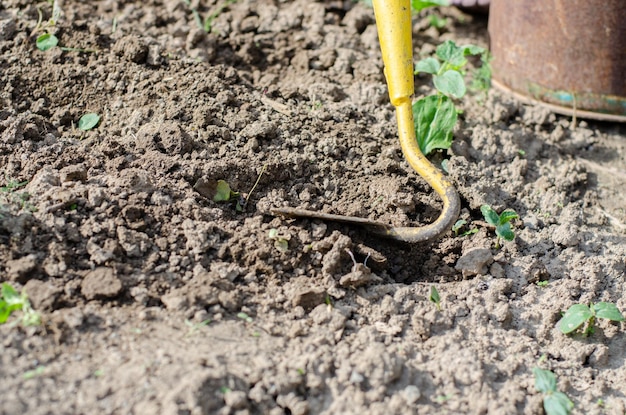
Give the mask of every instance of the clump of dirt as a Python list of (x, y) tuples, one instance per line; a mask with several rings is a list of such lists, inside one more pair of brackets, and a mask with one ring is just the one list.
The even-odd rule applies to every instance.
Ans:
[[(63, 13), (53, 28), (61, 46), (44, 52), (35, 48), (40, 11), (45, 23), (52, 13), (48, 4), (9, 0), (0, 5), (0, 164), (5, 182), (0, 219), (1, 279), (26, 292), (45, 322), (42, 327), (1, 326), (3, 389), (0, 414), (93, 413), (173, 414), (246, 413), (541, 413), (541, 397), (535, 389), (532, 369), (543, 354), (579, 413), (623, 413), (626, 405), (622, 390), (626, 344), (623, 324), (601, 322), (592, 337), (563, 336), (556, 327), (561, 313), (574, 303), (610, 301), (625, 311), (625, 213), (623, 208), (625, 132), (624, 125), (579, 122), (522, 104), (495, 90), (466, 100), (446, 167), (463, 200), (462, 216), (477, 233), (462, 237), (450, 232), (431, 244), (409, 245), (373, 237), (361, 229), (330, 223), (272, 217), (271, 207), (288, 206), (366, 217), (397, 225), (424, 224), (437, 218), (442, 204), (404, 161), (397, 142), (393, 109), (388, 102), (372, 9), (353, 1), (240, 1), (226, 5), (214, 1), (62, 2)], [(445, 39), (487, 46), (485, 19), (446, 8), (436, 11), (450, 20), (442, 30), (429, 26), (425, 13), (414, 18), (415, 55), (427, 56)], [(522, 218), (514, 223), (516, 239), (495, 250), (493, 230), (481, 222), (480, 205), (515, 209)], [(247, 198), (244, 210), (212, 200), (219, 179)], [(89, 111), (101, 114), (101, 124), (88, 132), (77, 128), (78, 119)], [(442, 296), (441, 312), (427, 299), (433, 283)], [(194, 16), (214, 16), (209, 34), (199, 27)], [(417, 95), (430, 92), (429, 80), (417, 78)]]

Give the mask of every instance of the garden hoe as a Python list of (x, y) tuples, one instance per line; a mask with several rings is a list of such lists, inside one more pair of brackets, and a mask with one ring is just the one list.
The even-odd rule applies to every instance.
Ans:
[(410, 0), (373, 0), (374, 9), (391, 104), (396, 108), (400, 144), (406, 159), (414, 170), (431, 185), (443, 200), (443, 211), (437, 220), (431, 224), (421, 227), (393, 227), (386, 224), (357, 217), (330, 214), (294, 208), (274, 208), (272, 213), (290, 217), (303, 217), (359, 225), (376, 234), (393, 239), (408, 242), (422, 242), (435, 239), (451, 228), (459, 215), (460, 201), (456, 189), (443, 175), (421, 152), (415, 135), (411, 98), (414, 91), (413, 75), (412, 30)]

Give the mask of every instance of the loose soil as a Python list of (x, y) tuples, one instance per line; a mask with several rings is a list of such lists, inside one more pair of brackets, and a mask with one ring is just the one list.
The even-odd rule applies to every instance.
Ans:
[[(601, 321), (591, 337), (562, 335), (556, 326), (562, 312), (575, 303), (609, 301), (626, 311), (625, 126), (556, 116), (539, 107), (525, 105), (495, 90), (466, 99), (452, 149), (434, 158), (447, 160), (448, 175), (462, 195), (462, 217), (477, 233), (465, 236), (449, 233), (433, 243), (410, 245), (377, 238), (356, 227), (316, 221), (279, 219), (268, 213), (273, 206), (288, 206), (366, 217), (404, 226), (427, 224), (438, 216), (442, 203), (403, 159), (397, 140), (394, 113), (388, 101), (372, 9), (349, 1), (240, 0), (218, 12), (208, 35), (198, 27), (192, 8), (203, 18), (219, 10), (224, 1), (62, 1), (63, 13), (54, 29), (60, 46), (92, 51), (35, 48), (40, 11), (45, 24), (51, 16), (51, 4), (9, 0), (0, 4), (0, 163), (3, 185), (28, 182), (3, 191), (0, 221), (0, 279), (26, 292), (45, 322), (41, 327), (0, 326), (0, 414), (337, 414), (341, 413), (542, 414), (542, 397), (535, 389), (532, 368), (538, 365), (556, 372), (559, 388), (573, 400), (578, 414), (622, 414), (626, 411), (625, 324)], [(415, 56), (428, 56), (444, 39), (487, 46), (486, 20), (451, 8), (428, 12), (449, 18), (441, 31), (429, 26), (426, 12), (414, 18)], [(517, 238), (496, 250), (494, 230), (485, 225), (479, 207), (486, 203), (498, 210), (514, 208), (522, 217), (514, 223)], [(218, 179), (248, 198), (241, 213), (233, 203), (213, 202)], [(102, 115), (98, 127), (86, 132), (77, 129), (78, 118), (89, 111)], [(416, 78), (416, 96), (432, 92), (429, 78)], [(427, 299), (434, 284), (442, 296), (441, 312)]]

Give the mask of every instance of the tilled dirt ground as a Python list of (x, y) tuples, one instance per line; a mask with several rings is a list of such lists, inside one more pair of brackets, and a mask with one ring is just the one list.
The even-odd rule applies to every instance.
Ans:
[[(625, 125), (572, 120), (518, 102), (495, 90), (467, 98), (451, 151), (447, 152), (449, 176), (462, 195), (462, 218), (479, 232), (464, 237), (450, 233), (430, 244), (410, 245), (374, 238), (358, 228), (316, 221), (280, 219), (268, 214), (273, 206), (289, 206), (367, 217), (396, 225), (425, 224), (437, 218), (442, 203), (404, 161), (397, 142), (393, 109), (388, 102), (372, 9), (350, 1), (240, 0), (231, 4), (209, 1), (66, 1), (54, 30), (62, 47), (43, 52), (34, 47), (40, 11), (44, 24), (51, 16), (51, 4), (11, 0), (0, 3), (0, 167), (4, 184), (0, 222), (0, 278), (25, 291), (45, 322), (41, 327), (0, 326), (0, 414), (318, 414), (360, 413), (541, 414), (542, 397), (535, 389), (532, 368), (538, 365), (556, 372), (559, 388), (571, 397), (579, 414), (622, 414), (626, 411), (625, 325), (601, 321), (593, 336), (563, 336), (556, 326), (562, 312), (575, 303), (609, 301), (626, 311)], [(445, 29), (430, 28), (426, 14), (414, 18), (415, 56), (428, 56), (444, 39), (487, 46), (486, 20), (451, 8), (428, 12), (448, 17)], [(514, 208), (522, 217), (515, 222), (516, 239), (496, 250), (493, 230), (483, 224), (479, 207), (486, 202), (498, 210)], [(218, 179), (248, 197), (244, 209), (213, 201)], [(89, 111), (103, 116), (98, 128), (85, 132), (76, 128), (79, 117)], [(216, 15), (209, 35), (197, 26), (193, 10), (201, 17)], [(433, 284), (443, 297), (440, 312), (427, 299)], [(429, 79), (417, 78), (416, 95), (431, 92)]]

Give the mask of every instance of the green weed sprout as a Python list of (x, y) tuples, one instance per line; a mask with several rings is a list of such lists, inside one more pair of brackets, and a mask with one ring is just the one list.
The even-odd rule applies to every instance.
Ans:
[(19, 294), (9, 283), (3, 283), (0, 290), (0, 324), (4, 324), (9, 318), (13, 311), (22, 310), (22, 318), (16, 322), (16, 324), (20, 322), (24, 326), (32, 326), (41, 324), (41, 317), (39, 313), (33, 310), (25, 293)]
[(449, 0), (411, 0), (411, 8), (414, 12), (418, 12), (424, 9), (429, 7), (442, 6), (449, 6)]
[(590, 303), (588, 307), (586, 304), (573, 304), (565, 313), (559, 324), (559, 328), (563, 334), (569, 334), (577, 330), (582, 326), (587, 325), (582, 334), (586, 336), (593, 334), (595, 321), (598, 317), (612, 321), (620, 322), (626, 320), (615, 304), (606, 302), (600, 302), (598, 303)]
[(435, 304), (436, 307), (438, 311), (441, 311), (441, 300), (438, 291), (434, 285), (432, 285), (430, 289), (429, 301)]
[(214, 202), (227, 202), (236, 201), (236, 212), (242, 212), (245, 201), (239, 192), (233, 191), (230, 186), (226, 181), (222, 180), (218, 180), (217, 185), (216, 193), (213, 198)]
[(500, 239), (503, 239), (507, 241), (511, 241), (515, 238), (515, 234), (511, 228), (510, 221), (519, 217), (518, 213), (508, 208), (498, 215), (489, 205), (481, 205), (481, 211), (487, 223), (491, 225), (495, 226), (495, 232), (497, 236), (496, 245), (496, 249), (500, 249)]
[(206, 319), (198, 323), (194, 323), (187, 319), (184, 321), (186, 326), (187, 325), (189, 329), (187, 334), (186, 337), (188, 337), (196, 333), (201, 328), (206, 326), (211, 323), (211, 319)]
[(239, 312), (238, 314), (237, 312), (237, 318), (238, 318), (248, 323), (252, 323), (254, 321), (252, 317), (250, 317), (247, 313), (243, 312)]
[(273, 228), (268, 231), (268, 237), (274, 241), (274, 245), (277, 250), (281, 252), (287, 252), (289, 249), (288, 241), (291, 239), (291, 235), (287, 234), (281, 234), (277, 229)]
[(569, 398), (566, 394), (557, 390), (557, 384), (556, 375), (551, 371), (542, 369), (538, 367), (534, 367), (533, 372), (535, 376), (535, 388), (543, 394), (543, 406), (547, 415), (568, 415), (574, 407), (574, 403)]
[(87, 131), (92, 129), (97, 126), (100, 120), (100, 116), (95, 113), (86, 113), (79, 119), (78, 124), (78, 128), (83, 131)]
[(19, 182), (15, 180), (9, 180), (6, 185), (0, 187), (0, 195), (9, 203), (14, 203), (19, 205), (20, 209), (25, 209), (31, 211), (36, 211), (36, 208), (29, 203), (30, 195), (28, 192), (24, 192), (18, 193), (17, 190), (28, 184), (28, 181)]
[(191, 11), (195, 21), (199, 28), (204, 30), (207, 34), (213, 31), (213, 23), (226, 8), (230, 5), (236, 2), (238, 0), (226, 0), (221, 4), (217, 6), (215, 10), (208, 14), (206, 18), (203, 19), (198, 11), (191, 4), (191, 0), (182, 0), (188, 6)]
[(429, 17), (428, 15), (428, 20), (431, 27), (433, 27), (437, 29), (441, 29), (445, 27), (448, 23), (448, 19), (444, 18), (441, 18), (436, 15), (430, 15)]
[(460, 99), (465, 95), (467, 90), (463, 76), (463, 68), (468, 62), (466, 57), (470, 55), (483, 55), (487, 53), (485, 49), (474, 45), (457, 46), (453, 41), (448, 40), (437, 47), (435, 56), (426, 58), (418, 61), (415, 67), (415, 74), (426, 73), (433, 75), (433, 82), (436, 89), (436, 94), (422, 98), (413, 103), (413, 112), (416, 135), (420, 149), (425, 156), (437, 149), (447, 149), (451, 147), (453, 130), (457, 120), (459, 111), (455, 107), (452, 99)]
[(36, 42), (36, 47), (42, 51), (46, 51), (55, 47), (58, 45), (58, 39), (52, 32), (61, 15), (62, 11), (60, 7), (59, 1), (55, 0), (51, 2), (52, 6), (52, 17), (45, 23), (43, 23), (43, 14), (40, 8), (37, 8), (39, 16), (38, 22), (35, 31), (42, 30), (46, 32), (37, 37)]
[[(462, 219), (460, 219), (452, 226), (452, 230), (454, 233), (455, 237), (460, 235), (459, 234), (460, 230), (466, 225), (467, 225), (467, 221)], [(477, 233), (478, 232), (478, 228), (471, 228), (466, 231), (460, 234), (461, 236), (465, 236)]]

